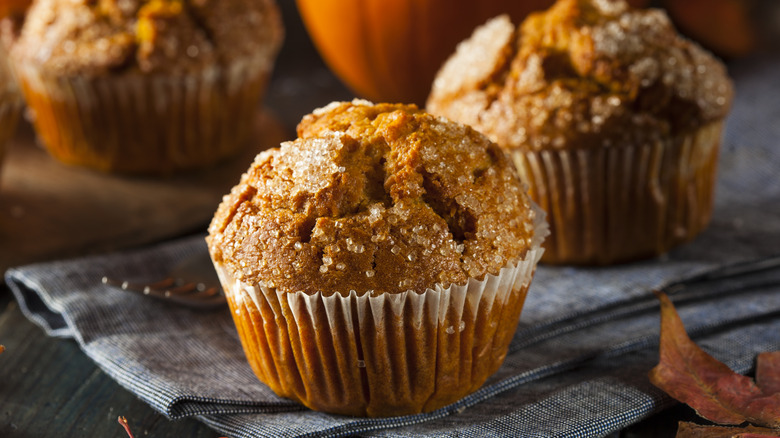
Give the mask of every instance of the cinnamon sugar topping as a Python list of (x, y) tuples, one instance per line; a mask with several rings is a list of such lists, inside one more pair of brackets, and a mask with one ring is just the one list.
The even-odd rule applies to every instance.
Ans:
[[(328, 294), (353, 290), (395, 293), (463, 283), (469, 278), (480, 278), (523, 256), (531, 246), (533, 215), (529, 200), (512, 164), (497, 145), (470, 128), (429, 115), (412, 106), (356, 102), (331, 104), (304, 118), (298, 128), (299, 139), (262, 153), (220, 206), (210, 227), (209, 243), (216, 261), (226, 264), (242, 281), (270, 280), (282, 291), (322, 292)], [(289, 279), (274, 272), (294, 271)]]
[(203, 70), (204, 66), (225, 65), (241, 60), (270, 64), (281, 44), (282, 32), (281, 18), (276, 4), (271, 0), (38, 0), (30, 8), (15, 50), (15, 56), (42, 66), (52, 73), (97, 75), (116, 71), (137, 69), (143, 72), (184, 72), (192, 70)]
[[(505, 16), (495, 18), (475, 31), (470, 39), (462, 43), (436, 77), (427, 110), (471, 125), (505, 147), (530, 149), (608, 147), (629, 143), (651, 142), (658, 133), (678, 133), (690, 131), (726, 115), (733, 95), (732, 86), (722, 63), (698, 46), (678, 35), (664, 11), (650, 9), (630, 9), (623, 0), (559, 0), (550, 10), (530, 15), (517, 30)], [(456, 72), (473, 63), (480, 63), (483, 69), (470, 68), (474, 74), (459, 76)]]

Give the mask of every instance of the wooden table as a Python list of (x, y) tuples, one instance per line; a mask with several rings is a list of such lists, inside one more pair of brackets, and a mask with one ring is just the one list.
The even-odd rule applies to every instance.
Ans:
[[(10, 266), (32, 262), (139, 246), (204, 230), (221, 196), (237, 181), (258, 148), (269, 147), (294, 136), (294, 128), (301, 116), (334, 100), (349, 100), (354, 96), (329, 72), (312, 47), (300, 22), (293, 1), (280, 2), (288, 34), (262, 109), (258, 110), (257, 143), (242, 156), (199, 178), (179, 177), (164, 182), (133, 178), (119, 179), (80, 169), (64, 167), (33, 146), (33, 134), (29, 125), (21, 128), (6, 159), (0, 191), (0, 266), (0, 273)], [(7, 349), (0, 357), (0, 437), (101, 437), (127, 437), (117, 420), (118, 415), (126, 417), (136, 437), (217, 437), (215, 432), (195, 419), (169, 421), (103, 373), (79, 348), (74, 341), (51, 338), (22, 315), (6, 286), (0, 284), (0, 343)], [(672, 436), (678, 419), (693, 416), (689, 409), (680, 407), (615, 435), (623, 437)], [(131, 202), (120, 205), (115, 202), (119, 196), (129, 197)], [(156, 227), (138, 226), (153, 220)], [(42, 199), (31, 199), (29, 193), (37, 193)]]

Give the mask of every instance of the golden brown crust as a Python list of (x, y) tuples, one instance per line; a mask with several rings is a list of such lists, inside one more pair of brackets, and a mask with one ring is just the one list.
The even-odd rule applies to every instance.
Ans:
[(726, 116), (734, 91), (723, 64), (695, 44), (679, 36), (665, 14), (658, 10), (631, 9), (622, 1), (598, 0), (559, 0), (550, 10), (529, 16), (517, 30), (507, 17), (497, 17), (476, 30), (473, 36), (462, 44), (439, 72), (427, 104), (427, 110), (470, 125), (505, 147), (536, 150), (588, 148), (652, 142), (659, 137), (689, 132)]
[(400, 292), (463, 283), (469, 278), (480, 278), (523, 256), (531, 245), (533, 215), (530, 202), (511, 162), (498, 146), (470, 128), (425, 113), (414, 106), (378, 104), (356, 101), (349, 103), (334, 103), (304, 118), (298, 128), (299, 138), (260, 155), (219, 207), (209, 229), (209, 245), (216, 263), (224, 263), (242, 282), (258, 282), (282, 291), (331, 294)]
[(240, 60), (269, 64), (269, 68), (281, 43), (283, 31), (279, 12), (274, 0), (39, 0), (30, 8), (15, 49), (15, 56), (24, 61), (41, 67), (51, 73), (64, 74), (99, 75), (118, 71), (135, 70), (146, 73), (199, 71), (211, 66), (224, 66)]

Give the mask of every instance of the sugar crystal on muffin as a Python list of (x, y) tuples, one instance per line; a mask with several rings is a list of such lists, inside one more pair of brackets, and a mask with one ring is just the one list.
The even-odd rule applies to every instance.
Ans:
[(243, 277), (261, 277), (285, 290), (312, 292), (319, 286), (326, 293), (370, 290), (395, 293), (411, 289), (421, 292), (430, 286), (464, 283), (468, 277), (480, 278), (489, 272), (494, 274), (508, 262), (522, 256), (531, 245), (533, 215), (529, 201), (510, 161), (497, 146), (470, 128), (427, 115), (412, 107), (358, 103), (338, 103), (305, 117), (299, 126), (299, 139), (258, 155), (255, 163), (220, 209), (211, 227), (215, 248), (224, 260), (254, 260), (239, 270)]

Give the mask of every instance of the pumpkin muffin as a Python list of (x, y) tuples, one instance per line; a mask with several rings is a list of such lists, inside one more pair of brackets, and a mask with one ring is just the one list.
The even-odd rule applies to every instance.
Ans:
[(282, 38), (282, 23), (276, 3), (270, 0), (39, 0), (31, 6), (11, 54), (11, 60), (34, 118), (34, 124), (40, 139), (53, 156), (63, 162), (111, 172), (158, 173), (207, 166), (237, 153), (248, 138), (259, 101), (264, 93)]
[(364, 101), (332, 104), (304, 117), (298, 128), (299, 139), (261, 153), (218, 208), (207, 236), (210, 253), (225, 288), (246, 355), (257, 376), (277, 393), (319, 411), (360, 416), (392, 416), (430, 411), (453, 402), (480, 387), (502, 363), (514, 333), (546, 231), (543, 214), (533, 207), (508, 156), (496, 145), (471, 128), (432, 116), (411, 105), (372, 104)]
[(505, 17), (497, 17), (476, 30), (471, 38), (462, 43), (436, 76), (426, 107), (429, 111), (469, 125), (482, 132), (511, 153), (522, 178), (530, 185), (532, 197), (549, 215), (551, 234), (542, 262), (566, 264), (609, 264), (659, 255), (695, 237), (708, 224), (711, 213), (720, 137), (734, 91), (723, 64), (696, 44), (679, 36), (667, 17), (661, 10), (629, 8), (623, 1), (595, 0), (560, 0), (549, 10), (529, 16), (518, 29)]

